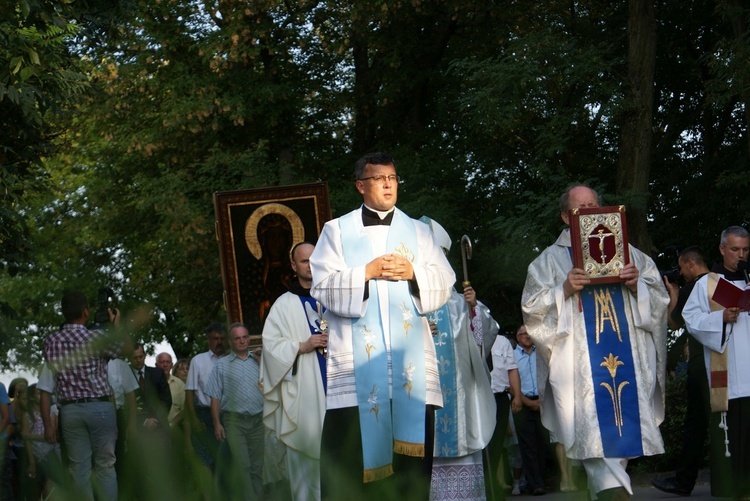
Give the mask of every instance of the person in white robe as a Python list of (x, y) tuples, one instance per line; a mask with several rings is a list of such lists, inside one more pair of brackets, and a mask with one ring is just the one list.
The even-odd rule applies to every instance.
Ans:
[[(597, 310), (587, 304), (599, 289), (592, 286), (583, 269), (573, 268), (570, 231), (565, 229), (554, 244), (547, 248), (530, 264), (522, 297), (524, 322), (549, 371), (538, 375), (543, 423), (563, 444), (569, 458), (581, 460), (587, 474), (592, 499), (628, 499), (633, 491), (625, 468), (630, 457), (660, 454), (665, 451), (658, 427), (664, 417), (664, 401), (668, 296), (657, 268), (650, 258), (633, 247), (629, 247), (630, 262), (620, 271), (621, 282), (606, 290), (622, 298), (619, 311), (609, 302)], [(601, 359), (591, 359), (594, 348), (588, 341), (587, 320), (617, 333), (628, 332), (630, 348)], [(599, 198), (595, 191), (586, 186), (577, 185), (568, 189), (561, 198), (561, 218), (569, 225), (569, 209), (599, 206)], [(594, 396), (606, 385), (612, 389), (616, 371), (630, 370), (630, 380), (615, 382), (628, 403), (621, 410), (606, 399), (599, 400)], [(594, 384), (594, 373), (599, 377), (606, 368), (612, 376), (609, 383)], [(630, 433), (632, 438), (618, 441), (617, 432)], [(607, 337), (602, 343), (617, 343), (617, 338)], [(622, 418), (632, 419), (630, 426), (622, 425)], [(617, 446), (631, 452), (617, 454)], [(553, 392), (545, 392), (545, 385), (552, 387)], [(612, 421), (602, 413), (614, 414)]]
[(747, 280), (747, 259), (750, 252), (750, 234), (743, 227), (731, 226), (722, 233), (719, 249), (723, 259), (723, 265), (713, 267), (712, 271), (697, 281), (683, 309), (682, 315), (688, 330), (703, 346), (703, 353), (711, 395), (710, 400), (712, 412), (721, 414), (720, 425), (725, 431), (725, 454), (729, 456), (731, 471), (729, 486), (720, 486), (723, 490), (728, 488), (724, 495), (730, 495), (735, 499), (750, 499), (750, 450), (745, 446), (750, 438), (750, 372), (743, 368), (750, 358), (750, 314), (738, 306), (724, 307), (712, 300), (720, 279), (728, 280), (741, 289), (745, 289)]
[[(483, 452), (492, 438), (496, 422), (496, 405), (490, 382), (490, 373), (483, 354), (486, 342), (490, 350), (500, 329), (497, 323), (491, 316), (489, 308), (477, 300), (475, 290), (468, 284), (461, 295), (453, 288), (449, 301), (444, 306), (428, 315), (434, 334), (444, 402), (443, 408), (436, 411), (436, 427), (430, 498), (433, 501), (452, 499), (473, 500), (487, 499), (484, 479)], [(420, 220), (430, 225), (436, 243), (448, 254), (452, 243), (449, 235), (439, 223), (424, 216)]]
[(407, 496), (411, 499), (426, 498), (429, 492), (434, 426), (434, 406), (443, 406), (433, 340), (427, 320), (423, 315), (441, 307), (449, 298), (455, 275), (440, 247), (435, 244), (428, 226), (409, 217), (395, 207), (399, 180), (393, 158), (384, 153), (372, 153), (359, 159), (355, 168), (357, 190), (363, 196), (364, 206), (326, 223), (311, 257), (313, 281), (312, 296), (326, 306), (328, 323), (327, 408), (321, 445), (322, 495), (324, 499), (384, 499), (388, 496)]
[(265, 424), (285, 447), (285, 463), (291, 489), (292, 497), (295, 501), (320, 500), (320, 444), (325, 413), (325, 348), (327, 344), (327, 330), (323, 308), (308, 294), (312, 281), (309, 259), (314, 247), (311, 243), (303, 242), (294, 246), (291, 251), (291, 266), (297, 277), (290, 286), (290, 290), (276, 299), (265, 322), (262, 334), (263, 348), (260, 377), (264, 396), (263, 420)]

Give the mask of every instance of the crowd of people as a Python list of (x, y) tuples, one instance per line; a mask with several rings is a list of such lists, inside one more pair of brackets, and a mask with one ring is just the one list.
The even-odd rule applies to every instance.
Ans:
[[(262, 348), (250, 346), (250, 334), (244, 324), (212, 325), (205, 330), (208, 351), (175, 363), (168, 352), (156, 355), (156, 367), (145, 366), (146, 350), (123, 333), (118, 310), (109, 310), (109, 329), (89, 329), (89, 303), (82, 292), (66, 292), (62, 298), (63, 327), (44, 341), (45, 365), (35, 386), (17, 378), (7, 390), (0, 383), (0, 441), (6, 444), (0, 487), (0, 499), (149, 499), (176, 495), (187, 499), (310, 500), (364, 499), (499, 500), (511, 495), (583, 490), (599, 501), (630, 499), (633, 492), (627, 469), (628, 459), (664, 453), (659, 426), (664, 417), (667, 329), (684, 327), (693, 338), (691, 346), (691, 387), (686, 434), (721, 430), (721, 452), (731, 473), (723, 491), (739, 499), (750, 499), (749, 421), (750, 381), (739, 368), (750, 351), (750, 319), (740, 306), (716, 303), (714, 292), (727, 280), (744, 289), (750, 236), (741, 226), (725, 229), (718, 246), (724, 261), (710, 272), (701, 251), (691, 246), (679, 257), (680, 271), (689, 284), (681, 289), (661, 276), (653, 261), (633, 246), (614, 280), (594, 283), (587, 272), (573, 265), (571, 232), (568, 228), (530, 264), (521, 300), (523, 315), (513, 339), (499, 334), (499, 326), (467, 280), (455, 291), (456, 276), (447, 259), (453, 242), (443, 226), (426, 216), (415, 220), (396, 208), (399, 179), (392, 156), (381, 152), (363, 156), (355, 165), (355, 185), (364, 203), (351, 212), (326, 223), (317, 242), (299, 242), (289, 250), (294, 281), (269, 310), (262, 333)], [(686, 439), (686, 458), (674, 478), (653, 480), (657, 489), (688, 496), (696, 480), (695, 447)], [(597, 192), (584, 185), (573, 185), (560, 197), (560, 218), (569, 227), (573, 210), (601, 207)]]

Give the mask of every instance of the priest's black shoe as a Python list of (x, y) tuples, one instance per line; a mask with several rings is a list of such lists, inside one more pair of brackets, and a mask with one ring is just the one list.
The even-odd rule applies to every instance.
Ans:
[(667, 493), (675, 494), (681, 496), (690, 496), (692, 489), (688, 489), (682, 486), (678, 483), (674, 477), (669, 478), (659, 479), (657, 478), (651, 479), (651, 484), (657, 489)]

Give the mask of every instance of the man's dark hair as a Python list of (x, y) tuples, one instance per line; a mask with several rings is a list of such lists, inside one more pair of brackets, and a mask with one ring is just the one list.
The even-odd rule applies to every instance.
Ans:
[(392, 156), (385, 152), (372, 152), (374, 153), (369, 153), (360, 158), (355, 164), (355, 179), (360, 180), (364, 175), (364, 170), (368, 164), (377, 165), (392, 165), (396, 168), (395, 162)]
[(679, 253), (679, 259), (686, 261), (693, 261), (696, 265), (700, 265), (707, 266), (707, 264), (705, 256), (701, 249), (697, 246), (688, 246)]
[(145, 355), (145, 348), (143, 344), (141, 343), (135, 343), (133, 347), (133, 353), (139, 349), (139, 348), (143, 350)]
[(227, 331), (225, 329), (224, 325), (220, 323), (215, 323), (208, 326), (207, 326), (205, 330), (205, 334), (207, 337), (211, 334), (215, 332), (222, 334), (222, 336), (226, 336)]
[(89, 303), (84, 293), (77, 291), (65, 291), (63, 294), (61, 304), (62, 313), (67, 323), (75, 321), (81, 318), (85, 309), (89, 308)]
[(601, 205), (601, 200), (598, 192), (586, 184), (582, 183), (577, 183), (569, 186), (561, 196), (559, 200), (559, 207), (561, 213), (567, 213), (570, 209), (569, 202), (570, 204), (570, 193), (573, 189), (581, 187), (586, 188), (592, 190), (596, 197), (598, 205)]

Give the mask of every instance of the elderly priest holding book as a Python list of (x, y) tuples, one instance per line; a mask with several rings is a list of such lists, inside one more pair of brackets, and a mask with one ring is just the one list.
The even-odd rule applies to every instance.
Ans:
[[(664, 449), (658, 426), (663, 419), (667, 306), (669, 300), (658, 269), (650, 258), (625, 242), (630, 261), (618, 267), (612, 283), (594, 283), (582, 268), (573, 265), (572, 238), (582, 238), (566, 228), (554, 244), (546, 249), (530, 264), (522, 298), (524, 323), (540, 354), (549, 365), (548, 378), (539, 373), (539, 383), (542, 418), (545, 427), (553, 431), (565, 448), (567, 456), (581, 461), (587, 473), (590, 492), (600, 501), (628, 499), (633, 493), (626, 467), (629, 458), (663, 453)], [(572, 227), (573, 209), (595, 209), (600, 207), (598, 195), (588, 186), (574, 185), (564, 193), (560, 201), (561, 216), (565, 224)], [(603, 232), (589, 234), (598, 249)]]

